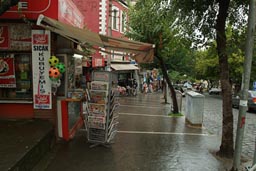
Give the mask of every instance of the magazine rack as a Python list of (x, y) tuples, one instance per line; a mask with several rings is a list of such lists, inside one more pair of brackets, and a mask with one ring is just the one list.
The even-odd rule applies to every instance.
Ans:
[(92, 73), (92, 80), (91, 85), (89, 91), (88, 103), (84, 107), (85, 125), (87, 133), (87, 138), (89, 143), (92, 143), (91, 148), (98, 145), (102, 145), (107, 146), (111, 143), (115, 136), (117, 132), (118, 116), (118, 109), (117, 111), (119, 105), (112, 90), (112, 76), (111, 72), (105, 71), (96, 71)]

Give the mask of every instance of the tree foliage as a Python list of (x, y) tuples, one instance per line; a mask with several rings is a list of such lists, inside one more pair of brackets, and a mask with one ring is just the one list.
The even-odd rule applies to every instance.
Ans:
[[(218, 56), (220, 78), (222, 91), (223, 103), (223, 115), (222, 136), (222, 140), (220, 148), (218, 154), (222, 156), (231, 157), (233, 154), (233, 125), (232, 102), (232, 93), (231, 74), (230, 70), (235, 68), (230, 67), (229, 63), (237, 60), (242, 53), (233, 53), (232, 46), (237, 39), (233, 39), (227, 33), (229, 30), (229, 25), (231, 30), (243, 30), (243, 28), (246, 24), (246, 18), (248, 10), (248, 0), (243, 1), (241, 0), (216, 0), (212, 1), (202, 0), (195, 0), (191, 1), (183, 0), (172, 0), (172, 5), (178, 12), (174, 13), (179, 19), (179, 23), (184, 27), (184, 31), (196, 42), (196, 45), (206, 45), (214, 40), (216, 41), (216, 52)], [(202, 36), (198, 36), (199, 34), (200, 32)]]
[[(228, 60), (229, 66), (230, 78), (233, 84), (235, 84), (240, 85), (241, 83), (243, 68), (245, 39), (245, 32), (242, 30), (232, 29), (232, 27), (228, 26), (227, 29), (226, 33), (227, 37), (227, 53), (229, 57)], [(208, 44), (208, 48), (203, 50), (198, 50), (196, 54), (196, 58), (195, 69), (197, 74), (196, 77), (199, 78), (203, 78), (208, 80), (212, 82), (217, 81), (219, 80), (219, 76), (220, 72), (218, 61), (218, 55), (216, 51), (217, 46), (216, 41), (214, 41), (210, 44)]]
[[(182, 33), (178, 27), (176, 23), (177, 23), (176, 18), (172, 17), (168, 11), (164, 10), (164, 8), (158, 0), (139, 0), (136, 4), (136, 6), (130, 8), (129, 15), (129, 20), (128, 24), (130, 27), (129, 32), (127, 32), (127, 36), (140, 41), (144, 42), (148, 42), (156, 45), (156, 54), (161, 55), (165, 61), (166, 66), (168, 71), (178, 71), (182, 73), (186, 74), (191, 72), (191, 68), (194, 68), (193, 53), (190, 48), (192, 42), (186, 37)], [(154, 60), (154, 64), (150, 64), (149, 66), (159, 66), (158, 62)]]
[[(203, 46), (204, 47), (206, 46), (214, 40), (216, 40), (216, 23), (219, 7), (218, 0), (211, 1), (205, 0), (193, 0), (189, 1), (183, 0), (173, 0), (171, 6), (180, 12), (174, 13), (177, 18), (179, 18), (178, 22), (183, 28), (183, 32), (190, 37), (193, 41), (195, 46), (199, 47)], [(239, 30), (242, 28), (244, 28), (247, 23), (248, 6), (249, 2), (248, 0), (232, 0), (229, 5), (228, 14), (227, 25), (231, 26), (235, 30)], [(165, 0), (163, 1), (169, 1)]]
[[(167, 72), (167, 70), (171, 72), (174, 71), (178, 71), (182, 73), (191, 72), (186, 65), (192, 63), (192, 56), (189, 48), (191, 45), (191, 41), (183, 36), (176, 24), (177, 23), (176, 18), (172, 17), (168, 11), (164, 10), (169, 7), (164, 5), (158, 0), (139, 0), (134, 7), (131, 7), (129, 13), (129, 20), (128, 24), (130, 27), (127, 36), (140, 41), (155, 44), (155, 53), (157, 65), (162, 68), (162, 72), (170, 88), (172, 95), (173, 101), (174, 113), (178, 112), (176, 99), (175, 92), (169, 79)], [(194, 68), (189, 66), (190, 68)]]

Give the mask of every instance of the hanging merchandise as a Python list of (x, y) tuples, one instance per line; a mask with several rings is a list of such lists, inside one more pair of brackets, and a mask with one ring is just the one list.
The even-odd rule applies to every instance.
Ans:
[(55, 79), (57, 80), (52, 80), (52, 87), (55, 87), (56, 88), (60, 86), (61, 84), (61, 80), (59, 79)]
[(105, 146), (110, 144), (117, 132), (118, 118), (118, 112), (117, 110), (119, 105), (113, 91), (111, 86), (112, 80), (112, 73), (107, 71), (95, 71), (92, 75), (91, 89), (89, 91), (90, 96), (88, 101), (83, 110), (85, 121), (85, 125), (87, 132), (88, 143), (93, 143), (92, 147), (99, 145), (103, 145)]
[(59, 69), (55, 67), (51, 67), (49, 70), (49, 75), (50, 79), (59, 79), (60, 77), (60, 73)]
[(49, 78), (51, 81), (52, 93), (55, 95), (59, 86), (61, 85), (61, 81), (60, 79), (63, 73), (65, 72), (66, 68), (64, 64), (59, 62), (59, 59), (55, 56), (51, 56), (49, 59), (49, 64), (51, 67), (49, 70)]
[(51, 56), (49, 59), (49, 63), (51, 67), (52, 67), (56, 66), (59, 62), (59, 59), (55, 56)]
[(61, 72), (59, 73), (64, 73), (66, 69), (65, 65), (63, 63), (59, 63), (54, 66), (57, 68), (59, 68), (57, 69)]

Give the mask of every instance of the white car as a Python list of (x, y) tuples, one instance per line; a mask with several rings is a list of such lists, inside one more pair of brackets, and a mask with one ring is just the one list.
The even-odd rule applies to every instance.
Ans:
[[(256, 109), (256, 91), (249, 90), (248, 93), (248, 104), (247, 102), (248, 107), (248, 111), (255, 111)], [(242, 92), (238, 93), (237, 95), (232, 96), (232, 107), (234, 107), (239, 108), (240, 98), (242, 94), (240, 93)]]
[(209, 90), (209, 94), (211, 95), (215, 94), (216, 95), (222, 94), (221, 93), (222, 90), (219, 88), (212, 88)]
[(189, 83), (187, 82), (182, 86), (188, 90), (192, 90), (192, 85)]

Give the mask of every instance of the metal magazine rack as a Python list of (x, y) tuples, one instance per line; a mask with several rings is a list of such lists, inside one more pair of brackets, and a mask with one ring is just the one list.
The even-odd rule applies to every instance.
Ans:
[(84, 107), (84, 115), (85, 127), (87, 132), (87, 136), (88, 142), (94, 144), (90, 147), (101, 145), (108, 146), (113, 140), (117, 132), (118, 118), (118, 107), (119, 105), (117, 99), (115, 98), (115, 94), (112, 89), (112, 76), (111, 72), (105, 71), (96, 71), (92, 73), (92, 81), (89, 90), (88, 95), (88, 101)]

